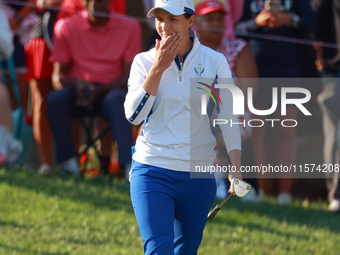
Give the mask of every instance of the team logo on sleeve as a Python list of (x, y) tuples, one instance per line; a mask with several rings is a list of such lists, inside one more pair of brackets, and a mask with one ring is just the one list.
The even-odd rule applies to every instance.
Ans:
[(195, 67), (194, 70), (196, 72), (197, 76), (202, 76), (200, 75), (204, 72), (204, 68), (200, 65), (202, 64), (197, 64), (199, 65)]

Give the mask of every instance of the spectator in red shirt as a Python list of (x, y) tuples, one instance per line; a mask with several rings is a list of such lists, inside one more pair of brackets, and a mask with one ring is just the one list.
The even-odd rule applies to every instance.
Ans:
[[(78, 10), (83, 10), (84, 8), (83, 1), (81, 0), (63, 0), (61, 7), (62, 11), (59, 12), (57, 18), (58, 19), (67, 17), (73, 14)], [(126, 0), (115, 0), (111, 2), (110, 6), (111, 10), (121, 14), (125, 14), (126, 8)]]
[[(62, 175), (71, 173), (76, 177), (80, 176), (76, 153), (73, 149), (72, 141), (71, 120), (90, 112), (101, 116), (108, 121), (118, 144), (119, 162), (121, 169), (128, 169), (131, 161), (130, 149), (132, 144), (131, 127), (125, 118), (123, 104), (127, 90), (127, 81), (132, 61), (135, 55), (141, 51), (141, 30), (139, 25), (136, 21), (121, 15), (111, 12), (109, 7), (111, 0), (84, 0), (85, 10), (68, 18), (59, 20), (55, 27), (52, 56), (54, 61), (54, 69), (51, 82), (56, 90), (50, 93), (47, 100), (49, 113), (49, 117), (57, 148), (57, 159), (59, 163), (63, 163)], [(107, 13), (107, 16), (95, 16), (98, 12)]]

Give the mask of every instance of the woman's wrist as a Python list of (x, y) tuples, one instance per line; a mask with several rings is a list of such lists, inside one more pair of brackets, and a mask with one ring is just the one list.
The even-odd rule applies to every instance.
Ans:
[(157, 94), (158, 88), (163, 72), (158, 66), (154, 64), (151, 68), (142, 86), (144, 90), (148, 93), (153, 96), (156, 96)]
[(155, 63), (154, 63), (151, 68), (150, 71), (150, 72), (154, 72), (156, 74), (163, 74), (163, 72), (167, 69), (162, 68), (162, 67)]

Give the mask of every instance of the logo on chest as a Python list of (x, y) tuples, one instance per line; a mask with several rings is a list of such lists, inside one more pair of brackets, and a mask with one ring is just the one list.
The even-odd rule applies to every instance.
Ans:
[(199, 65), (195, 67), (194, 70), (197, 76), (195, 77), (201, 77), (201, 76), (204, 71), (204, 67), (201, 66), (201, 64), (197, 64)]

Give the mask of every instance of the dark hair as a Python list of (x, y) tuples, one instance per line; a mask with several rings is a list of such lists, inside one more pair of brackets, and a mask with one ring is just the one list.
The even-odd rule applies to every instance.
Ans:
[(185, 13), (183, 14), (186, 19), (189, 19), (192, 15), (193, 14)]

